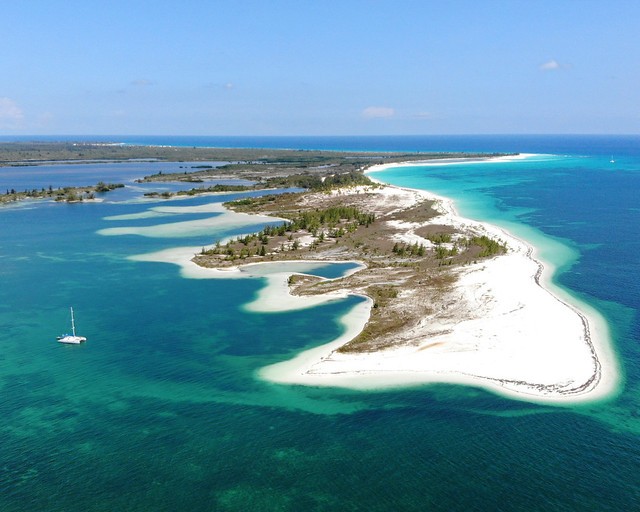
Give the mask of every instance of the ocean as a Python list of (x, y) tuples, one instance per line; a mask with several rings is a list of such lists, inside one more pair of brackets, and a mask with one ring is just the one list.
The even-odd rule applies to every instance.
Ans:
[[(0, 207), (0, 511), (122, 511), (475, 510), (519, 511), (632, 510), (640, 509), (640, 209), (640, 136), (270, 137), (85, 137), (85, 139), (129, 144), (394, 151), (518, 152), (538, 155), (521, 161), (394, 168), (375, 177), (393, 184), (427, 189), (452, 198), (460, 214), (499, 225), (530, 241), (554, 272), (553, 283), (603, 314), (608, 322), (623, 376), (619, 394), (606, 401), (584, 405), (547, 406), (509, 399), (476, 388), (442, 384), (380, 392), (274, 385), (255, 376), (260, 368), (336, 338), (341, 332), (340, 318), (362, 299), (354, 297), (305, 310), (260, 314), (245, 309), (263, 287), (264, 279), (189, 279), (174, 264), (138, 261), (131, 257), (179, 247), (197, 248), (217, 240), (261, 229), (262, 223), (230, 223), (207, 205), (247, 195), (238, 193), (169, 201), (141, 198), (146, 190), (175, 190), (178, 185), (134, 183), (142, 175), (186, 169), (187, 163), (78, 164), (0, 169), (0, 190), (123, 181), (127, 186), (107, 194), (100, 203), (69, 204), (35, 201)], [(89, 338), (81, 347), (57, 344), (54, 337), (69, 329), (69, 305), (74, 307), (78, 333)], [(328, 265), (313, 272), (330, 278), (350, 269), (349, 264)]]

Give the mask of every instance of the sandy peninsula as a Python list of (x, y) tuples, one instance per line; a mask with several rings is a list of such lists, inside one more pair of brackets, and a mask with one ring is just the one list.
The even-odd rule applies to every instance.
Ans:
[[(281, 383), (373, 389), (438, 382), (466, 384), (531, 401), (567, 403), (603, 399), (617, 390), (619, 372), (606, 323), (599, 313), (552, 284), (553, 269), (538, 256), (534, 248), (503, 229), (459, 216), (450, 200), (425, 192), (372, 183), (362, 176), (364, 167), (369, 176), (392, 165), (452, 165), (489, 160), (487, 154), (386, 154), (204, 148), (156, 148), (83, 145), (80, 154), (75, 144), (2, 144), (0, 165), (39, 164), (60, 161), (123, 161), (134, 158), (230, 163), (222, 166), (198, 165), (176, 174), (158, 174), (143, 178), (147, 181), (185, 181), (196, 184), (211, 179), (245, 178), (267, 188), (304, 187), (310, 192), (246, 201), (224, 209), (220, 204), (181, 207), (178, 200), (136, 215), (110, 217), (115, 226), (99, 231), (104, 236), (135, 235), (150, 237), (205, 235), (213, 226), (248, 233), (257, 225), (289, 222), (291, 228), (224, 240), (211, 247), (180, 247), (132, 257), (141, 261), (163, 261), (179, 265), (185, 278), (262, 278), (265, 286), (246, 308), (262, 312), (302, 309), (354, 295), (364, 298), (342, 321), (345, 327), (341, 338), (259, 371), (262, 378)], [(353, 262), (349, 271), (336, 280), (314, 277), (315, 269), (330, 262)], [(149, 226), (121, 225), (142, 216), (166, 220), (174, 216), (176, 221)], [(532, 155), (490, 155), (492, 163), (533, 157)], [(180, 214), (197, 212), (212, 216), (183, 222)], [(24, 198), (9, 191), (4, 199), (11, 201)], [(48, 196), (54, 189), (31, 194)]]
[[(596, 312), (551, 286), (550, 273), (536, 257), (533, 248), (523, 241), (494, 226), (459, 217), (450, 200), (426, 192), (387, 187), (374, 191), (383, 202), (392, 196), (400, 208), (422, 198), (435, 201), (440, 215), (422, 223), (396, 223), (398, 239), (413, 243), (420, 238), (415, 231), (428, 224), (447, 225), (466, 232), (471, 231), (505, 241), (508, 253), (451, 270), (458, 276), (455, 284), (419, 322), (399, 329), (394, 335), (398, 342), (379, 351), (343, 352), (338, 349), (364, 329), (372, 301), (356, 307), (344, 320), (345, 332), (340, 338), (329, 344), (302, 353), (294, 359), (264, 368), (260, 373), (263, 378), (280, 383), (372, 389), (440, 382), (456, 383), (483, 387), (512, 397), (541, 402), (574, 402), (601, 399), (615, 391), (618, 377), (616, 359), (611, 348), (606, 321)], [(422, 297), (411, 288), (401, 297), (408, 308)], [(386, 166), (368, 170), (374, 172)]]
[[(514, 398), (543, 403), (573, 403), (605, 399), (616, 391), (619, 377), (616, 358), (611, 345), (607, 325), (601, 315), (551, 283), (552, 269), (537, 258), (534, 248), (501, 228), (458, 216), (451, 200), (427, 192), (374, 183), (281, 197), (276, 201), (256, 200), (247, 211), (232, 205), (229, 220), (252, 223), (253, 215), (291, 219), (292, 212), (323, 211), (349, 204), (376, 219), (369, 222), (339, 224), (329, 228), (324, 225), (273, 234), (259, 255), (261, 234), (231, 240), (195, 254), (201, 248), (182, 248), (134, 257), (139, 260), (172, 262), (180, 265), (186, 278), (264, 278), (265, 287), (246, 308), (262, 312), (302, 309), (355, 294), (365, 299), (343, 318), (344, 333), (332, 342), (301, 353), (292, 359), (260, 369), (259, 377), (282, 384), (378, 389), (434, 383), (455, 383), (479, 387)], [(329, 280), (313, 277), (313, 269), (330, 261), (354, 261), (359, 263), (343, 277)], [(389, 166), (379, 165), (368, 168), (369, 177)], [(494, 252), (487, 253), (482, 243), (493, 244)]]

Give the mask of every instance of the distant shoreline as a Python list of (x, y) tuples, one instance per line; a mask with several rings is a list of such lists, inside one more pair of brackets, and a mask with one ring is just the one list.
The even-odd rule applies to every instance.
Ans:
[(243, 148), (225, 147), (163, 146), (68, 141), (70, 142), (0, 142), (0, 166), (41, 165), (85, 163), (117, 163), (138, 161), (196, 162), (279, 161), (284, 163), (288, 161), (329, 158), (358, 159), (380, 163), (391, 161), (402, 161), (419, 159), (446, 158), (457, 155), (461, 157), (470, 156), (482, 157), (506, 153), (460, 152), (371, 151), (281, 149), (249, 147)]

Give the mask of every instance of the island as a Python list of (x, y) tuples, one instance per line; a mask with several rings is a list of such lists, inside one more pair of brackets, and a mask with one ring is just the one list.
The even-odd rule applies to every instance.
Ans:
[[(345, 333), (336, 340), (260, 370), (259, 377), (282, 384), (377, 389), (437, 383), (466, 384), (528, 401), (565, 404), (605, 399), (617, 390), (618, 372), (605, 320), (595, 311), (551, 283), (552, 270), (539, 261), (534, 248), (501, 228), (458, 216), (451, 200), (425, 191), (389, 186), (375, 179), (376, 173), (395, 165), (432, 165), (438, 162), (493, 160), (497, 163), (527, 155), (353, 153), (316, 151), (195, 148), (151, 148), (98, 146), (79, 150), (77, 158), (105, 158), (108, 153), (116, 162), (132, 158), (177, 158), (192, 162), (218, 161), (214, 164), (187, 165), (182, 173), (155, 173), (140, 181), (180, 181), (192, 187), (176, 193), (163, 193), (161, 197), (172, 201), (180, 196), (250, 190), (273, 192), (225, 203), (221, 211), (228, 215), (252, 215), (267, 225), (260, 231), (224, 241), (217, 240), (199, 250), (147, 255), (139, 260), (176, 262), (189, 274), (208, 273), (227, 277), (277, 265), (280, 271), (267, 274), (267, 286), (249, 307), (263, 311), (301, 307), (355, 295), (364, 298), (343, 320)], [(299, 263), (337, 262), (355, 262), (354, 270), (337, 279), (323, 279), (306, 272)], [(210, 184), (213, 180), (241, 178), (250, 184)], [(63, 153), (67, 162), (73, 156), (66, 147)], [(48, 151), (42, 161), (56, 158)]]
[[(286, 220), (280, 225), (205, 248), (192, 259), (196, 265), (218, 269), (243, 269), (260, 262), (325, 261), (360, 261), (360, 269), (343, 278), (327, 280), (292, 272), (287, 281), (287, 293), (297, 296), (343, 297), (352, 293), (368, 299), (345, 319), (345, 334), (333, 343), (301, 353), (294, 359), (262, 369), (260, 376), (277, 383), (374, 389), (437, 382), (457, 383), (483, 387), (510, 396), (533, 401), (559, 403), (603, 399), (616, 388), (615, 358), (610, 351), (606, 324), (595, 311), (584, 311), (560, 290), (551, 291), (550, 277), (529, 244), (494, 226), (459, 217), (450, 200), (422, 191), (404, 189), (362, 179), (356, 183), (334, 187), (328, 184), (321, 190), (240, 200), (224, 205), (235, 212), (269, 215)], [(263, 302), (283, 300), (275, 295), (264, 294)], [(370, 177), (385, 165), (366, 169)]]
[(97, 199), (96, 194), (103, 194), (119, 188), (123, 188), (125, 185), (120, 183), (114, 184), (100, 181), (96, 185), (80, 187), (56, 187), (50, 186), (46, 188), (26, 190), (21, 191), (13, 188), (7, 189), (4, 194), (0, 193), (0, 204), (10, 203), (24, 200), (47, 199), (52, 199), (58, 202), (75, 202), (92, 201)]

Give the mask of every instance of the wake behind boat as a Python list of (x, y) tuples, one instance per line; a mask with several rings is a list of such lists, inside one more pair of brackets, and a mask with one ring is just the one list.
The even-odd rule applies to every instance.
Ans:
[(57, 341), (61, 343), (74, 344), (79, 344), (86, 341), (86, 337), (76, 335), (75, 328), (73, 309), (74, 308), (70, 307), (71, 317), (72, 334), (64, 334), (57, 337)]

